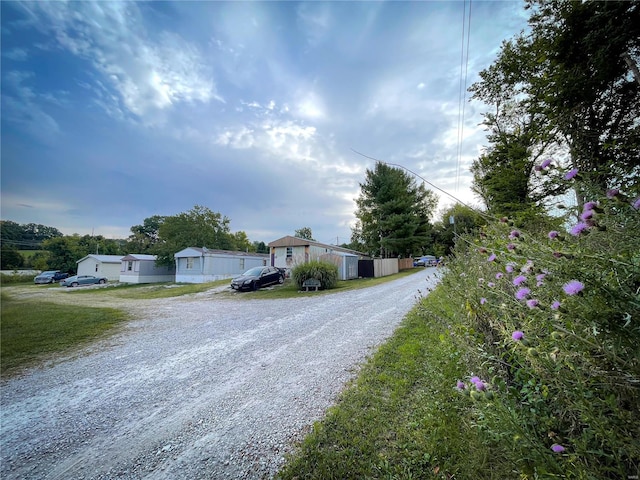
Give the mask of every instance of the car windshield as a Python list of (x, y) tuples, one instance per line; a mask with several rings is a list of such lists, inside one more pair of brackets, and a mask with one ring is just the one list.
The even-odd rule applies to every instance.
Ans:
[(40, 274), (40, 276), (51, 276), (55, 275), (56, 272), (54, 271), (45, 271)]
[(260, 276), (260, 275), (262, 271), (262, 267), (255, 267), (246, 271), (243, 275), (248, 276)]

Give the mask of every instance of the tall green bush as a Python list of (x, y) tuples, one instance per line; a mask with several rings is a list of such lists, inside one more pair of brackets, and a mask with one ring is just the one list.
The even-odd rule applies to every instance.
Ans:
[(298, 288), (302, 288), (303, 283), (308, 279), (314, 278), (320, 281), (322, 289), (328, 289), (335, 288), (338, 281), (339, 275), (337, 266), (329, 262), (315, 261), (311, 261), (306, 263), (298, 265), (292, 269), (291, 276), (298, 286)]
[[(449, 320), (452, 333), (459, 343), (469, 367), (468, 374), (457, 382), (461, 400), (473, 407), (471, 420), (491, 446), (513, 461), (514, 478), (634, 478), (640, 470), (640, 287), (640, 192), (597, 191), (584, 184), (582, 190), (591, 192), (589, 202), (567, 214), (567, 231), (517, 230), (507, 219), (487, 227), (479, 237), (461, 237), (442, 283), (458, 313)], [(576, 182), (581, 177), (574, 172), (567, 172), (566, 182)]]

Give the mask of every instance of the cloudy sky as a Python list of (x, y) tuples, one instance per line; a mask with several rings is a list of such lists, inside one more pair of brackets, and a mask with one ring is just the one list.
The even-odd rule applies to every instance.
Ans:
[[(200, 204), (231, 218), (231, 231), (244, 230), (252, 241), (270, 241), (309, 226), (318, 242), (348, 243), (360, 184), (375, 163), (352, 150), (409, 168), (446, 191), (471, 203), (469, 166), (486, 142), (480, 123), (484, 105), (466, 102), (463, 132), (459, 129), (461, 70), (463, 23), (470, 2), (140, 2), (2, 2), (1, 7), (1, 219), (54, 226), (65, 234), (101, 234), (109, 238), (127, 238), (130, 227), (153, 215), (176, 215)], [(526, 27), (526, 14), (520, 1), (472, 2), (468, 61), (462, 68), (469, 86), (494, 59), (502, 42)], [(441, 206), (452, 204), (448, 197), (442, 196)]]

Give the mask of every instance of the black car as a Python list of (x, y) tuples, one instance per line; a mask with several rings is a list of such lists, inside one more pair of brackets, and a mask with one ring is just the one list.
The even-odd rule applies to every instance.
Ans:
[(280, 284), (284, 283), (285, 276), (281, 270), (275, 267), (266, 266), (262, 267), (255, 267), (248, 270), (238, 277), (231, 280), (231, 287), (236, 290), (256, 290), (262, 287), (274, 284)]
[(69, 277), (69, 274), (58, 271), (45, 271), (40, 274), (34, 278), (34, 284), (47, 284), (56, 283)]

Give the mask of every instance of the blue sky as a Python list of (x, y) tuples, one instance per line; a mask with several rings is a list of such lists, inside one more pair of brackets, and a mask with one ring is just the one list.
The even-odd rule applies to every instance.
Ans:
[[(469, 166), (487, 142), (480, 121), (485, 105), (467, 102), (459, 157), (459, 118), (463, 16), (469, 2), (116, 2), (13, 2), (1, 1), (1, 172), (1, 219), (54, 226), (66, 234), (101, 234), (109, 238), (127, 238), (130, 227), (153, 215), (174, 215), (200, 204), (231, 218), (231, 231), (244, 230), (252, 241), (270, 241), (309, 226), (318, 242), (349, 242), (361, 182), (374, 162), (354, 153), (352, 149), (386, 161), (401, 164), (467, 202), (477, 202), (470, 191)], [(467, 85), (477, 80), (477, 73), (492, 63), (502, 42), (526, 27), (526, 13), (520, 1), (474, 1), (471, 8)], [(444, 195), (441, 207), (453, 203)]]

